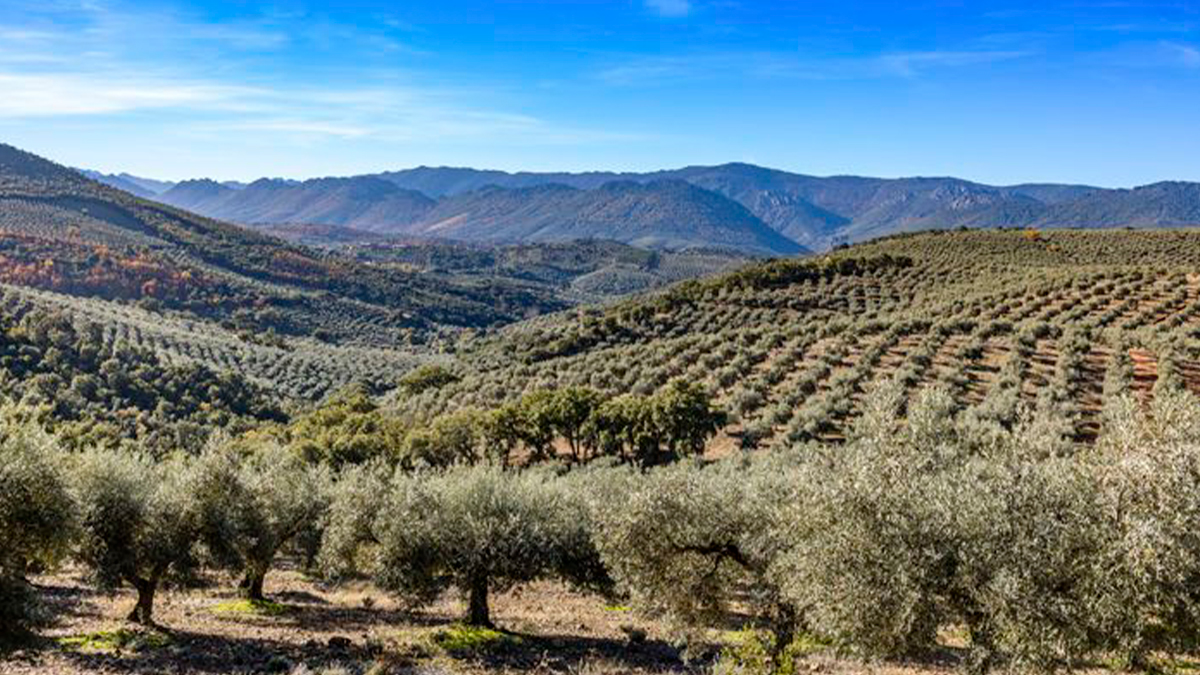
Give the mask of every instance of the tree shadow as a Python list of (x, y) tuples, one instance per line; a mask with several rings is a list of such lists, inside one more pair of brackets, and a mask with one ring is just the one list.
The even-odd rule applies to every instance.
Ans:
[[(290, 594), (286, 592), (267, 596), (268, 602), (279, 603), (280, 609), (276, 612), (237, 611), (219, 616), (223, 621), (236, 624), (271, 626), (321, 633), (358, 633), (382, 626), (431, 626), (446, 623), (445, 618), (399, 608), (357, 607), (336, 604), (308, 593)], [(222, 614), (215, 609), (222, 604), (219, 600), (208, 608), (216, 615)], [(297, 595), (305, 597), (293, 602), (284, 602)], [(229, 596), (229, 600), (241, 600), (240, 596)]]
[(512, 639), (498, 640), (491, 646), (470, 650), (447, 650), (450, 657), (490, 669), (526, 671), (530, 670), (568, 672), (576, 672), (584, 663), (602, 661), (617, 664), (623, 669), (653, 672), (681, 672), (694, 670), (701, 662), (685, 663), (678, 648), (659, 640), (638, 641), (573, 635), (543, 634), (503, 631), (503, 635)]
[(33, 587), (36, 591), (39, 601), (52, 616), (51, 623), (64, 616), (89, 617), (100, 617), (103, 613), (97, 600), (110, 597), (103, 592), (85, 586), (67, 585), (53, 585), (34, 583)]
[[(90, 671), (155, 675), (166, 672), (208, 674), (214, 675), (235, 672), (289, 672), (294, 665), (302, 663), (313, 666), (366, 661), (372, 656), (366, 646), (349, 641), (337, 645), (312, 641), (303, 645), (265, 638), (204, 634), (181, 629), (159, 628), (159, 632), (166, 637), (166, 645), (139, 649), (124, 649), (107, 651), (61, 650), (63, 656), (79, 668)], [(59, 643), (45, 638), (41, 649), (59, 649)]]
[(330, 605), (329, 601), (313, 593), (306, 591), (286, 590), (272, 594), (268, 599), (277, 601), (288, 604), (294, 604), (298, 603), (316, 605)]

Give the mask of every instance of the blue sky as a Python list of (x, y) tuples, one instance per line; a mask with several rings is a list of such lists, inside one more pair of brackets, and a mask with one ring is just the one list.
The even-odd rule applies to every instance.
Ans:
[(3, 0), (0, 4), (0, 139), (68, 164), (165, 178), (347, 175), (426, 164), (536, 170), (642, 170), (742, 160), (811, 174), (952, 175), (988, 182), (1055, 181), (1127, 186), (1167, 179), (1200, 180), (1200, 2), (908, 2), (693, 0), (282, 2), (215, 0)]

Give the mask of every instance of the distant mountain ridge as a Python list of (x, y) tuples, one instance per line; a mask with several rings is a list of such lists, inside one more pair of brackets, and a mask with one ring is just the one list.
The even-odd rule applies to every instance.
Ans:
[[(1028, 184), (993, 186), (950, 177), (922, 177), (887, 179), (852, 176), (817, 177), (740, 163), (640, 173), (612, 172), (556, 173), (510, 172), (450, 167), (424, 167), (346, 178), (286, 183), (291, 189), (272, 192), (278, 199), (263, 197), (260, 182), (201, 199), (188, 195), (185, 182), (154, 198), (211, 216), (249, 223), (310, 222), (392, 234), (432, 234), (467, 240), (556, 241), (573, 235), (647, 243), (659, 247), (717, 245), (741, 229), (747, 227), (756, 232), (746, 250), (765, 245), (778, 254), (787, 250), (771, 243), (736, 210), (698, 194), (661, 193), (665, 185), (681, 181), (737, 203), (761, 223), (804, 248), (819, 250), (899, 232), (954, 227), (1168, 227), (1200, 225), (1200, 183), (1166, 182), (1129, 189), (1110, 189), (1068, 184)], [(706, 218), (689, 224), (688, 217), (731, 218), (722, 229)], [(427, 197), (391, 195), (381, 183)], [(614, 183), (623, 188), (590, 194)], [(537, 190), (550, 186), (576, 190)], [(335, 181), (352, 181), (353, 188)]]
[[(0, 143), (0, 285), (27, 287), (71, 296), (140, 303), (263, 335), (269, 330), (282, 335), (340, 343), (368, 341), (374, 346), (422, 339), (451, 327), (485, 327), (568, 306), (567, 301), (543, 290), (501, 282), (485, 286), (434, 278), (395, 266), (367, 264), (292, 244), (244, 226), (200, 216), (160, 202), (144, 199), (22, 150)], [(211, 181), (192, 181), (187, 189), (218, 195), (231, 189)], [(390, 193), (400, 189), (377, 179)]]
[(805, 252), (805, 248), (767, 225), (742, 205), (723, 196), (684, 181), (610, 181), (590, 190), (552, 183), (512, 188), (491, 185), (434, 200), (423, 193), (377, 176), (362, 176), (347, 178), (324, 178), (298, 182), (262, 179), (237, 190), (206, 179), (181, 182), (154, 198), (165, 203), (220, 219), (250, 224), (308, 223), (344, 227), (379, 234), (434, 237), (479, 242), (512, 243), (607, 239), (637, 246), (665, 249), (681, 249), (716, 246), (757, 254), (790, 255)]

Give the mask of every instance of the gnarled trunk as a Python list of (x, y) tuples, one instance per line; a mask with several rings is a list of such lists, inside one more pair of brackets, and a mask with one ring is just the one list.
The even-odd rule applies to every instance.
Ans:
[(152, 578), (148, 579), (137, 579), (132, 582), (138, 594), (137, 602), (127, 618), (128, 621), (147, 626), (153, 625), (153, 606), (157, 583), (157, 579)]

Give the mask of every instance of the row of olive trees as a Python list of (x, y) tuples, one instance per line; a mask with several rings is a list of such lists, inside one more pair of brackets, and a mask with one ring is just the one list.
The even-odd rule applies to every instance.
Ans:
[(1001, 663), (1038, 670), (1069, 668), (1097, 655), (1119, 656), (1132, 666), (1144, 666), (1154, 652), (1188, 649), (1200, 636), (1200, 444), (1200, 406), (1191, 394), (1178, 389), (1159, 392), (1148, 415), (1128, 398), (1116, 398), (1106, 412), (1106, 431), (1095, 447), (1079, 450), (1062, 440), (1059, 426), (1042, 419), (1046, 409), (1025, 409), (1014, 429), (956, 410), (946, 392), (929, 391), (908, 407), (906, 422), (896, 425), (904, 398), (899, 387), (884, 387), (869, 397), (855, 436), (843, 447), (810, 446), (733, 466), (679, 465), (633, 477), (620, 511), (598, 510), (596, 536), (604, 560), (618, 584), (646, 604), (695, 627), (749, 598), (763, 625), (773, 630), (776, 658), (783, 659), (794, 634), (802, 630), (869, 656), (914, 655), (934, 647), (940, 630), (955, 627), (965, 630), (970, 648), (967, 666), (980, 673)]
[[(466, 597), (468, 622), (490, 624), (489, 594), (535, 579), (555, 578), (589, 589), (626, 593), (636, 605), (696, 628), (721, 617), (732, 603), (751, 609), (772, 635), (778, 660), (801, 631), (868, 655), (908, 655), (932, 648), (943, 628), (964, 628), (971, 648), (969, 665), (981, 672), (1002, 662), (1051, 671), (1097, 654), (1121, 655), (1137, 666), (1158, 650), (1179, 650), (1200, 637), (1200, 481), (1200, 405), (1185, 391), (1163, 387), (1147, 415), (1128, 399), (1117, 397), (1106, 411), (1105, 432), (1095, 447), (1080, 450), (1065, 440), (1044, 406), (1022, 410), (1012, 425), (958, 410), (948, 393), (929, 389), (907, 406), (903, 387), (895, 382), (868, 395), (852, 437), (842, 447), (816, 446), (710, 464), (684, 463), (644, 471), (599, 463), (558, 474), (546, 466), (517, 471), (486, 465), (415, 471), (381, 461), (346, 467), (338, 476), (282, 446), (212, 448), (198, 457), (156, 461), (128, 451), (95, 450), (65, 456), (44, 436), (19, 423), (4, 427), (0, 479), (0, 536), (14, 544), (3, 551), (3, 592), (27, 599), (26, 575), (67, 553), (89, 567), (103, 586), (130, 585), (139, 593), (131, 620), (152, 622), (154, 595), (162, 581), (191, 574), (203, 564), (243, 570), (248, 594), (258, 594), (275, 554), (292, 539), (321, 540), (319, 560), (328, 576), (370, 575), (380, 586), (417, 605), (453, 588)], [(26, 620), (25, 601), (3, 605)]]
[(98, 586), (107, 590), (127, 585), (137, 591), (137, 602), (129, 616), (130, 621), (152, 624), (155, 594), (164, 582), (189, 579), (202, 564), (245, 572), (244, 591), (251, 598), (262, 599), (263, 580), (280, 548), (317, 528), (326, 509), (332, 478), (327, 468), (305, 462), (299, 455), (278, 445), (266, 444), (244, 454), (231, 445), (210, 448), (197, 457), (179, 455), (160, 460), (134, 450), (97, 448), (75, 453), (62, 451), (54, 440), (29, 421), (7, 420), (0, 430), (0, 538), (6, 542), (0, 560), (0, 592), (4, 597), (4, 634), (10, 637), (27, 630), (38, 615), (27, 576), (67, 556), (88, 568)]

